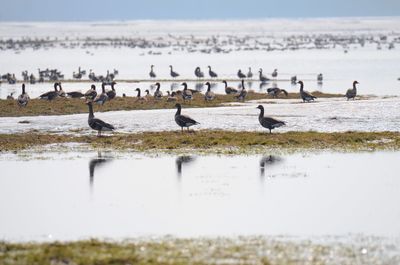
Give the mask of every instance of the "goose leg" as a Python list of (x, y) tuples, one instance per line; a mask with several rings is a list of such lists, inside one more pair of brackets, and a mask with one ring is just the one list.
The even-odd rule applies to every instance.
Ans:
[(272, 133), (271, 129), (269, 129), (270, 135)]

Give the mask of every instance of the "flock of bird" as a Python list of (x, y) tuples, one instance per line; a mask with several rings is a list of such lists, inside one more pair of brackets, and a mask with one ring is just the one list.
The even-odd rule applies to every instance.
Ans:
[[(78, 91), (66, 92), (62, 89), (61, 83), (58, 82), (54, 83), (54, 90), (45, 93), (39, 96), (39, 98), (51, 101), (59, 97), (82, 98), (86, 98), (86, 103), (89, 109), (88, 123), (90, 127), (98, 132), (98, 136), (101, 136), (102, 131), (111, 131), (115, 129), (114, 126), (99, 119), (94, 117), (93, 104), (103, 105), (107, 101), (116, 98), (116, 91), (114, 87), (116, 83), (114, 80), (110, 85), (112, 89), (106, 90), (106, 84), (102, 82), (102, 94), (97, 94), (96, 87), (93, 83), (90, 88), (85, 94)], [(257, 108), (261, 111), (260, 112), (258, 119), (261, 126), (268, 129), (271, 134), (273, 129), (283, 126), (286, 122), (270, 117), (264, 116), (264, 107), (260, 104)], [(175, 121), (182, 131), (185, 127), (189, 132), (189, 127), (199, 124), (197, 121), (190, 117), (181, 113), (182, 107), (180, 103), (176, 103), (175, 107), (177, 110), (175, 114)], [(185, 82), (181, 84), (185, 89), (170, 94), (168, 90), (167, 102), (177, 101), (177, 95), (181, 96), (183, 101), (189, 101), (193, 99), (193, 93), (199, 91), (189, 89)], [(226, 81), (224, 81), (226, 94), (233, 94), (237, 100), (244, 100), (247, 94), (243, 78), (240, 92), (239, 90), (228, 86)], [(308, 102), (313, 101), (317, 98), (309, 92), (304, 90), (304, 84), (302, 80), (297, 82), (300, 86), (300, 96), (303, 102)], [(17, 99), (17, 102), (20, 107), (26, 107), (30, 99), (25, 89), (25, 84), (22, 84), (22, 92)], [(353, 81), (353, 88), (347, 90), (345, 96), (347, 100), (352, 99), (354, 100), (357, 94), (357, 87), (358, 81)], [(214, 99), (215, 95), (211, 90), (211, 84), (206, 81), (207, 90), (204, 95), (204, 100), (209, 101)], [(156, 89), (153, 95), (154, 99), (159, 100), (163, 100), (163, 95), (160, 89), (160, 83), (155, 83)], [(267, 93), (275, 97), (282, 92), (288, 94), (285, 90), (275, 88)], [(140, 88), (135, 88), (138, 93), (137, 100), (146, 100), (146, 97), (142, 97)]]

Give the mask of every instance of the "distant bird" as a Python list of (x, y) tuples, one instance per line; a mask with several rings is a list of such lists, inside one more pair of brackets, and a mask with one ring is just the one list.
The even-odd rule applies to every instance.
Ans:
[(247, 92), (244, 85), (244, 81), (243, 78), (241, 83), (242, 85), (242, 89), (239, 94), (240, 95), (238, 95), (234, 97), (240, 101), (244, 101), (246, 96), (247, 96)]
[(170, 67), (170, 74), (172, 78), (175, 78), (179, 76), (179, 74), (177, 72), (173, 71), (173, 66), (172, 65), (168, 66)]
[(296, 84), (297, 80), (297, 76), (295, 75), (296, 76), (292, 76), (291, 79), (291, 84)]
[(41, 99), (52, 100), (58, 97), (59, 96), (57, 88), (58, 87), (58, 83), (56, 83), (58, 82), (54, 83), (54, 91), (50, 91), (43, 94), (38, 97)]
[(252, 78), (253, 76), (253, 74), (251, 68), (250, 66), (247, 74), (247, 78)]
[(146, 98), (150, 98), (150, 93), (149, 89), (146, 89), (145, 91), (146, 95), (145, 96)]
[(137, 94), (136, 101), (140, 101), (144, 102), (142, 101), (147, 101), (147, 98), (146, 97), (142, 97), (141, 95), (141, 91), (140, 88), (136, 88), (135, 91), (137, 91)]
[(111, 86), (111, 90), (109, 90), (105, 93), (107, 94), (109, 100), (114, 99), (116, 96), (116, 92), (114, 86), (117, 83), (114, 81), (110, 84)]
[(176, 93), (174, 92), (170, 93), (170, 91), (167, 91), (167, 102), (172, 102), (177, 100)]
[(89, 109), (88, 125), (94, 130), (98, 131), (98, 132), (97, 136), (100, 137), (102, 131), (112, 131), (115, 129), (114, 126), (101, 120), (94, 117), (92, 102), (90, 101), (89, 100), (86, 104), (88, 105)]
[(212, 78), (217, 78), (218, 76), (216, 72), (215, 74), (215, 72), (211, 70), (211, 66), (208, 66), (209, 72), (209, 76)]
[(187, 88), (187, 83), (185, 82), (180, 85), (184, 86), (184, 88), (182, 92), (182, 96), (183, 100), (192, 100), (193, 96), (193, 95), (192, 91)]
[(58, 90), (58, 95), (61, 97), (66, 97), (66, 93), (65, 92), (62, 88), (60, 81), (58, 84), (59, 89)]
[(14, 100), (13, 94), (15, 93), (13, 92), (11, 92), (10, 95), (7, 95), (7, 100)]
[(149, 74), (150, 77), (152, 78), (156, 78), (156, 75), (153, 69), (154, 67), (154, 65), (151, 65), (151, 70)]
[(222, 81), (225, 85), (225, 93), (228, 94), (235, 94), (239, 91), (238, 90), (232, 87), (230, 87), (227, 85), (227, 81), (224, 80)]
[(199, 123), (188, 116), (184, 115), (181, 115), (181, 106), (178, 102), (175, 106), (177, 109), (177, 111), (175, 115), (175, 120), (178, 126), (180, 126), (183, 133), (183, 127), (187, 127), (188, 132), (189, 131), (189, 127), (195, 125), (199, 124)]
[(348, 89), (345, 96), (347, 97), (347, 100), (352, 99), (354, 100), (357, 94), (357, 90), (356, 85), (359, 84), (358, 81), (354, 81), (353, 83), (353, 87), (352, 89)]
[(200, 67), (196, 67), (195, 72), (194, 72), (196, 77), (199, 78), (203, 78), (204, 76), (204, 71), (203, 73), (200, 69)]
[(91, 86), (91, 90), (90, 88), (84, 95), (86, 99), (93, 100), (96, 98), (97, 94), (96, 89), (96, 87), (93, 83)]
[(156, 89), (154, 93), (154, 98), (157, 99), (162, 99), (163, 94), (162, 93), (160, 90), (160, 83), (158, 82), (156, 84), (155, 83)]
[(267, 89), (267, 93), (275, 98), (282, 92), (287, 96), (288, 96), (288, 92), (286, 90), (275, 87), (273, 88), (269, 88)]
[(242, 73), (241, 69), (239, 69), (237, 74), (238, 78), (242, 79), (247, 77), (246, 76), (246, 75)]
[(318, 82), (322, 82), (323, 80), (323, 74), (321, 73), (320, 72), (317, 76), (317, 80)]
[(271, 75), (273, 78), (277, 78), (278, 74), (277, 68), (276, 70), (275, 68)]
[(272, 133), (272, 129), (280, 127), (286, 124), (285, 123), (285, 122), (278, 120), (275, 119), (271, 117), (264, 117), (264, 108), (262, 105), (258, 105), (258, 107), (256, 108), (260, 109), (259, 119), (259, 123), (260, 123), (262, 127), (269, 129), (269, 132)]
[(213, 93), (211, 90), (211, 84), (208, 82), (206, 82), (207, 90), (205, 94), (204, 99), (207, 101), (212, 101), (215, 97), (214, 91)]
[(304, 89), (304, 85), (303, 81), (299, 81), (296, 83), (300, 84), (300, 95), (304, 103), (305, 101), (310, 102), (310, 101), (315, 99), (318, 98), (314, 96), (309, 92), (302, 90)]
[(108, 99), (107, 92), (106, 94), (105, 88), (105, 84), (103, 81), (102, 86), (102, 93), (98, 95), (97, 96), (93, 101), (95, 103), (99, 105), (104, 105), (104, 104)]
[(262, 72), (263, 72), (262, 68), (260, 68), (259, 71), (259, 80), (262, 82), (266, 82), (271, 80), (265, 76), (264, 76)]
[(22, 94), (18, 96), (17, 101), (18, 105), (21, 107), (23, 107), (27, 106), (28, 103), (30, 99), (29, 95), (26, 93), (25, 89), (25, 85), (23, 82), (22, 87)]

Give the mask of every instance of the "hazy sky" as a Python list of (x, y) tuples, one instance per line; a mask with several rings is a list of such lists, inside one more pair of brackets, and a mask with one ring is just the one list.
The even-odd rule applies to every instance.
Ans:
[(70, 21), (115, 20), (156, 19), (243, 19), (281, 17), (331, 17), (354, 16), (400, 16), (400, 0), (240, 0), (136, 0), (0, 0), (0, 21)]

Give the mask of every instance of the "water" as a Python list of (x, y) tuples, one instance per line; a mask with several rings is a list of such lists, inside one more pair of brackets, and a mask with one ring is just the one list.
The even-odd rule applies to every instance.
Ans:
[(375, 152), (371, 153), (314, 153), (283, 155), (268, 153), (264, 155), (238, 156), (218, 156), (214, 155), (198, 156), (148, 156), (134, 153), (121, 155), (103, 153), (31, 154), (27, 159), (14, 156), (2, 157), (0, 164), (2, 171), (0, 178), (0, 238), (8, 240), (70, 240), (94, 237), (118, 239), (153, 235), (196, 236), (277, 235), (308, 237), (317, 236), (346, 236), (352, 234), (367, 236), (400, 237), (400, 213), (397, 203), (400, 199), (400, 180), (397, 173), (400, 169), (398, 162), (399, 152)]

